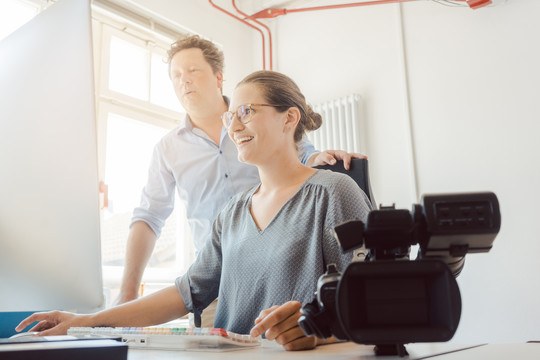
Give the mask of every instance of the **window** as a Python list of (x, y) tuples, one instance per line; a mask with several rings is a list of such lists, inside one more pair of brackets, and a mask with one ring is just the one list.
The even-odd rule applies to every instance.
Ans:
[[(118, 25), (116, 19), (105, 17), (101, 12), (95, 12), (93, 24), (95, 52), (97, 114), (100, 176), (108, 186), (108, 207), (102, 210), (102, 249), (104, 284), (109, 291), (108, 298), (109, 302), (116, 298), (122, 275), (128, 233), (133, 210), (139, 203), (142, 190), (146, 182), (149, 164), (155, 144), (168, 132), (175, 128), (184, 116), (184, 111), (176, 97), (168, 75), (168, 66), (165, 60), (168, 47), (172, 41), (159, 41), (153, 36), (136, 29)], [(194, 259), (194, 250), (183, 204), (176, 198), (174, 211), (166, 222), (143, 277), (147, 290), (157, 289), (165, 283), (171, 283), (179, 275), (185, 272)]]
[(113, 35), (110, 39), (109, 58), (109, 72), (107, 77), (108, 83), (108, 89), (114, 91), (142, 100), (148, 100), (149, 77), (150, 77), (148, 64), (149, 50)]
[[(106, 116), (107, 130), (105, 139), (105, 182), (108, 186), (108, 208), (103, 210), (102, 225), (102, 254), (106, 287), (113, 288), (118, 286), (125, 256), (126, 242), (133, 209), (138, 205), (141, 191), (146, 181), (148, 167), (154, 146), (170, 129), (151, 124), (143, 118), (135, 116), (128, 111), (119, 107), (108, 105), (102, 113)], [(170, 281), (187, 269), (194, 257), (194, 251), (187, 223), (185, 221), (185, 210), (177, 198), (174, 211), (166, 222), (148, 265), (144, 281), (152, 283)]]

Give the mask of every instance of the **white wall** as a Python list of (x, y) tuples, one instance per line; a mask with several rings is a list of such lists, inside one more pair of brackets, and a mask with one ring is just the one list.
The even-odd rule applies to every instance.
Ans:
[[(418, 193), (491, 190), (497, 194), (501, 205), (502, 227), (490, 254), (470, 255), (459, 281), (462, 293), (463, 309), (460, 326), (453, 342), (504, 342), (540, 339), (540, 263), (537, 259), (540, 249), (540, 240), (534, 225), (539, 213), (537, 207), (540, 200), (540, 146), (537, 138), (540, 134), (540, 108), (535, 101), (540, 97), (540, 21), (540, 2), (536, 0), (508, 0), (507, 4), (476, 10), (448, 7), (425, 1), (396, 5), (385, 5), (289, 14), (278, 19), (276, 24), (278, 69), (295, 78), (308, 98), (317, 102), (353, 92), (361, 94), (365, 101), (369, 157), (376, 200), (388, 204), (395, 201), (399, 207), (409, 208), (414, 199), (414, 186), (410, 179), (413, 162), (408, 155), (409, 148), (407, 99), (410, 99), (410, 115), (416, 157)], [(402, 61), (400, 20), (403, 19), (406, 68)], [(323, 4), (315, 1), (311, 6)]]
[[(308, 101), (314, 104), (353, 93), (360, 94), (363, 100), (364, 114), (367, 120), (365, 128), (373, 189), (377, 202), (389, 205), (395, 202), (399, 206), (409, 208), (415, 197), (412, 190), (410, 149), (405, 112), (404, 82), (400, 48), (399, 14), (395, 5), (389, 5), (290, 14), (277, 19), (276, 30), (277, 69), (291, 76), (303, 91)], [(316, 1), (313, 6), (320, 5)]]
[(492, 190), (498, 195), (502, 213), (502, 227), (491, 253), (468, 257), (465, 270), (459, 280), (463, 301), (462, 322), (455, 341), (468, 340), (498, 342), (540, 339), (540, 262), (537, 257), (540, 252), (540, 244), (535, 223), (539, 215), (540, 185), (540, 108), (537, 101), (540, 96), (540, 2), (536, 0), (509, 0), (506, 4), (474, 11), (417, 3), (404, 6), (404, 21), (411, 104), (420, 188), (421, 192)]
[[(351, 93), (358, 93), (363, 97), (373, 189), (378, 202), (409, 209), (416, 198), (413, 163), (417, 164), (418, 193), (491, 190), (499, 196), (502, 215), (502, 228), (491, 253), (468, 256), (466, 266), (459, 280), (463, 302), (463, 314), (454, 342), (507, 342), (540, 339), (540, 260), (540, 242), (534, 225), (539, 212), (536, 208), (540, 200), (540, 144), (536, 139), (540, 134), (540, 107), (533, 101), (540, 97), (540, 21), (540, 0), (508, 0), (506, 4), (476, 10), (448, 7), (425, 1), (396, 5), (383, 5), (291, 14), (273, 20), (275, 51), (274, 69), (287, 73), (296, 80), (310, 101), (316, 103)], [(205, 1), (133, 0), (223, 45), (226, 55), (226, 93), (231, 94), (235, 82), (250, 72), (261, 68), (260, 37), (257, 33), (214, 9)], [(415, 162), (410, 151), (409, 120), (413, 126)], [(313, 1), (309, 6), (322, 5), (323, 1)], [(216, 1), (225, 6), (227, 1)]]

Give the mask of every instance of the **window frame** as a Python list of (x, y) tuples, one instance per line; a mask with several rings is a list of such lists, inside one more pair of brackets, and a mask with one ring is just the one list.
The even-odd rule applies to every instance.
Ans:
[[(167, 43), (156, 39), (155, 34), (145, 33), (139, 29), (127, 27), (122, 23), (120, 28), (118, 18), (108, 17), (100, 11), (93, 13), (93, 29), (96, 105), (96, 122), (98, 137), (98, 160), (99, 176), (101, 180), (105, 179), (107, 144), (107, 126), (108, 116), (112, 113), (132, 119), (171, 130), (177, 126), (185, 116), (185, 112), (178, 112), (155, 104), (150, 102), (152, 67), (152, 54), (155, 53), (166, 58), (166, 50), (174, 40)], [(115, 91), (108, 88), (110, 45), (113, 36), (142, 47), (148, 50), (147, 62), (148, 66), (148, 93), (147, 100), (138, 99)], [(143, 277), (143, 282), (153, 286), (171, 284), (177, 276), (181, 275), (179, 267), (187, 268), (187, 264), (194, 260), (194, 246), (189, 236), (189, 229), (186, 221), (183, 233), (178, 235), (176, 250), (176, 261), (177, 267), (165, 268), (146, 268)], [(102, 265), (104, 286), (110, 289), (114, 289), (120, 286), (124, 266)], [(175, 209), (179, 204), (179, 199), (175, 198)], [(101, 210), (101, 221), (103, 222), (103, 210)], [(178, 216), (175, 210), (171, 216)], [(179, 38), (184, 34), (178, 34)]]
[[(134, 109), (147, 112), (162, 120), (178, 124), (185, 114), (185, 112), (178, 112), (155, 104), (150, 102), (150, 98), (151, 84), (150, 79), (152, 75), (151, 68), (151, 59), (154, 52), (166, 58), (166, 49), (150, 41), (145, 42), (135, 36), (121, 31), (107, 24), (102, 23), (100, 34), (102, 40), (100, 46), (101, 51), (99, 64), (100, 68), (98, 90), (98, 102), (103, 100), (116, 103)], [(131, 97), (108, 88), (108, 80), (110, 72), (109, 64), (111, 39), (113, 36), (146, 49), (149, 51), (147, 62), (148, 68), (148, 100), (143, 100)]]

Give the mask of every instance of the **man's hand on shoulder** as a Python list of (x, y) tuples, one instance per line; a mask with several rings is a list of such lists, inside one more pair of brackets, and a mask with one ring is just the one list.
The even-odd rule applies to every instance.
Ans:
[(311, 167), (323, 165), (335, 165), (338, 160), (343, 160), (345, 169), (349, 170), (351, 159), (355, 158), (362, 159), (367, 159), (367, 156), (359, 153), (349, 153), (345, 151), (341, 150), (326, 150), (311, 156), (306, 165)]

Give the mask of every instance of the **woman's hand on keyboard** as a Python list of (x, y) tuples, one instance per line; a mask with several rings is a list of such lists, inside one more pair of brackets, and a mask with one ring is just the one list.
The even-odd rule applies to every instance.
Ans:
[(301, 307), (301, 303), (294, 301), (289, 301), (282, 305), (276, 305), (261, 312), (255, 321), (255, 325), (250, 332), (251, 337), (256, 337), (264, 333), (268, 340), (274, 340), (281, 345), (288, 351), (295, 350), (302, 350), (315, 348), (318, 342), (316, 337), (307, 337), (298, 324), (298, 320), (301, 315), (300, 311)]
[(65, 335), (70, 327), (79, 326), (87, 326), (85, 320), (87, 316), (85, 315), (81, 315), (60, 311), (52, 311), (50, 312), (41, 312), (35, 313), (25, 319), (16, 327), (15, 331), (21, 331), (29, 325), (37, 321), (39, 323), (28, 331), (38, 331), (38, 336), (61, 335)]

